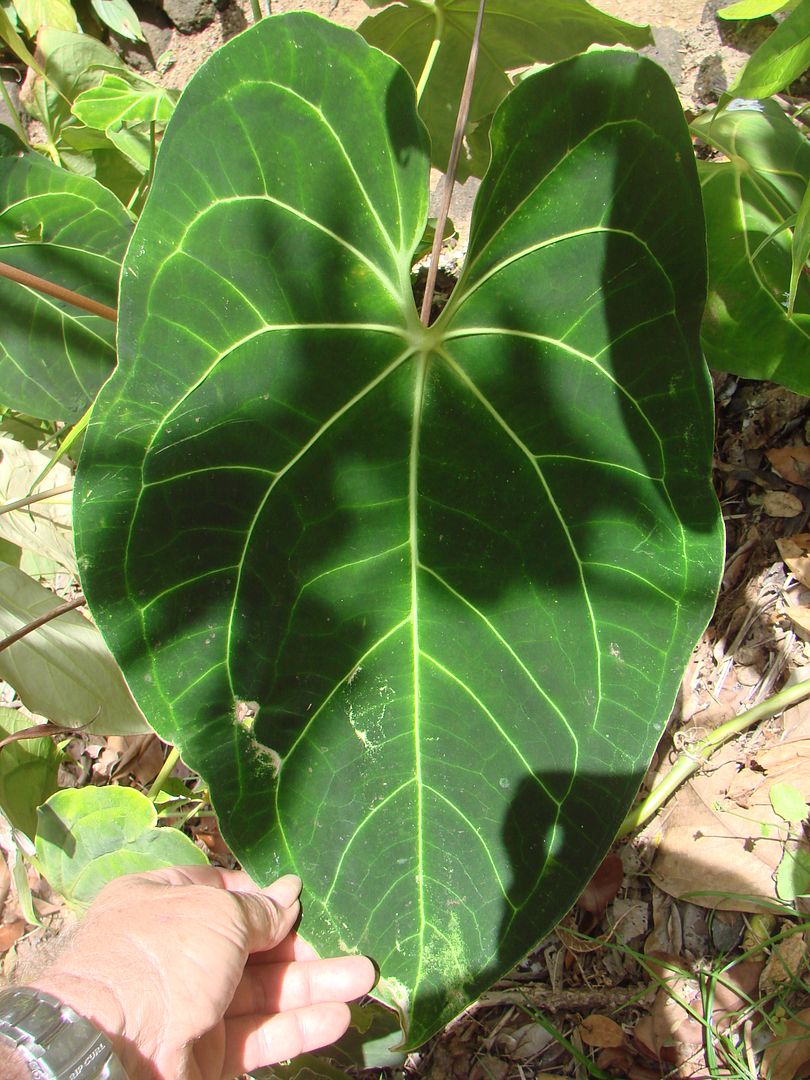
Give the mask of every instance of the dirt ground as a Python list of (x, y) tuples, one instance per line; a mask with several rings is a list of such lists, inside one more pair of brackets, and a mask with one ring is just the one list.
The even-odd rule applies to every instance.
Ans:
[[(717, 9), (727, 4), (727, 0), (624, 0), (605, 0), (595, 6), (627, 21), (651, 25), (656, 45), (643, 51), (664, 67), (672, 79), (686, 108), (696, 112), (714, 103), (732, 81), (757, 43), (760, 30), (741, 36), (728, 30), (714, 14)], [(166, 86), (183, 88), (207, 56), (251, 21), (249, 0), (231, 0), (209, 26), (196, 33), (184, 34), (175, 29), (168, 40), (163, 38), (159, 47), (170, 65), (160, 77)], [(365, 0), (268, 0), (273, 14), (302, 9), (317, 13), (347, 27), (356, 28), (371, 11)], [(456, 257), (463, 253), (478, 181), (474, 178), (455, 188), (450, 215), (459, 233), (459, 244), (455, 252)], [(441, 180), (440, 174), (434, 171), (433, 186), (435, 193)], [(144, 6), (142, 12), (148, 21), (150, 8)], [(158, 48), (153, 51), (158, 60)]]

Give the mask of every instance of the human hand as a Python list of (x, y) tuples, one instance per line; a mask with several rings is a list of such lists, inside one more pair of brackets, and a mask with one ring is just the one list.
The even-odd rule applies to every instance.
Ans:
[(49, 992), (92, 1021), (109, 1036), (130, 1080), (225, 1080), (336, 1041), (347, 1028), (350, 1014), (346, 1003), (371, 989), (375, 975), (371, 962), (362, 955), (322, 960), (292, 931), (299, 914), (300, 880), (290, 874), (260, 891), (245, 873), (198, 866), (169, 868), (115, 879), (100, 892), (69, 944), (46, 973), (28, 984)]

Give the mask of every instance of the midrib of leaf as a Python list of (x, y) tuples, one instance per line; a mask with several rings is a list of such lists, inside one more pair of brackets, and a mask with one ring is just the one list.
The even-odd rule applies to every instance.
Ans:
[[(548, 238), (535, 245), (531, 245), (516, 252), (495, 265), (479, 277), (460, 294), (456, 302), (456, 293), (454, 292), (445, 310), (448, 320), (483, 284), (500, 271), (529, 255), (567, 240), (602, 233), (624, 236), (635, 241), (649, 256), (651, 261), (660, 269), (663, 276), (669, 280), (657, 257), (643, 240), (631, 231), (610, 226), (595, 225)], [(479, 254), (478, 258), (484, 257), (485, 247)]]
[[(92, 399), (93, 395), (83, 381), (77, 370), (65, 336), (65, 325), (71, 324), (89, 339), (95, 339), (98, 346), (115, 356), (114, 346), (96, 331), (86, 315), (82, 316), (60, 307), (57, 302), (46, 294), (38, 292), (25, 285), (19, 285), (29, 295), (33, 302), (51, 310), (61, 325), (64, 354), (74, 378), (85, 395)], [(52, 391), (32, 376), (31, 372), (3, 347), (3, 354), (26, 381), (38, 387), (41, 392), (54, 402), (55, 406), (60, 407), (62, 403), (54, 397)]]
[[(447, 319), (480, 285), (501, 268), (531, 252), (555, 243), (559, 240), (601, 231), (608, 231), (632, 237), (648, 252), (656, 265), (660, 265), (646, 243), (634, 233), (610, 227), (596, 225), (588, 228), (574, 231), (549, 238), (538, 245), (515, 253), (513, 257), (502, 262), (480, 277), (471, 288), (464, 289), (469, 279), (473, 277), (476, 264), (486, 253), (489, 243), (485, 244), (472, 260), (465, 261), (461, 278), (442, 315)], [(590, 140), (609, 128), (628, 125), (628, 119), (607, 121), (587, 132), (579, 141), (568, 148), (553, 165), (538, 180), (500, 223), (497, 230), (498, 235), (505, 231), (509, 223), (563, 165), (576, 153), (583, 149)], [(501, 176), (508, 176), (511, 162), (520, 149), (516, 142), (500, 169)], [(497, 193), (497, 181), (491, 187), (489, 203), (481, 208), (481, 216), (485, 216)], [(654, 131), (645, 123), (632, 119), (633, 124), (655, 135)], [(470, 244), (475, 245), (475, 227), (477, 223), (474, 218)]]
[(424, 940), (426, 924), (424, 888), (424, 827), (423, 782), (421, 756), (421, 729), (420, 662), (418, 588), (419, 557), (418, 538), (418, 461), (422, 415), (426, 385), (426, 378), (430, 360), (429, 354), (424, 351), (417, 355), (414, 385), (414, 394), (409, 466), (409, 544), (410, 550), (412, 651), (414, 703), (414, 771), (417, 795), (416, 818), (417, 905), (419, 916), (419, 950), (414, 984), (418, 986), (421, 980), (424, 952)]
[[(42, 243), (30, 242), (25, 242), (0, 244), (0, 250), (20, 251), (33, 249), (39, 247), (45, 247), (49, 249), (78, 255), (85, 258), (95, 259), (109, 263), (117, 272), (120, 268), (120, 262), (105, 254), (52, 241)], [(85, 312), (84, 318), (88, 317)]]

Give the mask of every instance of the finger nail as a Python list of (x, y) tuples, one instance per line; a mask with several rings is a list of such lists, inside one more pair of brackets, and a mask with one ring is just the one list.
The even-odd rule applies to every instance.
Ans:
[(289, 874), (280, 878), (264, 890), (281, 907), (287, 909), (298, 899), (302, 886), (302, 881), (297, 875)]

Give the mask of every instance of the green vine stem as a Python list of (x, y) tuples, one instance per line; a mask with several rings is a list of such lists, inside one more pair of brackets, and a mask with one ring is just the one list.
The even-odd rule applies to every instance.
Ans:
[(676, 790), (681, 784), (698, 771), (715, 750), (733, 736), (778, 713), (810, 696), (810, 679), (790, 686), (720, 726), (699, 742), (681, 754), (668, 774), (650, 792), (647, 796), (630, 811), (619, 830), (616, 839), (622, 839), (647, 822)]
[(251, 9), (254, 24), (260, 22), (263, 17), (260, 5), (260, 0), (251, 0)]
[(163, 766), (154, 781), (146, 796), (154, 802), (158, 794), (162, 791), (163, 787), (170, 776), (175, 766), (180, 759), (180, 752), (176, 747), (172, 747), (164, 762)]
[(434, 38), (428, 55), (417, 85), (416, 91), (417, 105), (419, 104), (433, 68), (435, 60), (441, 46), (444, 32), (445, 21), (443, 9), (436, 4), (433, 8), (435, 24)]

